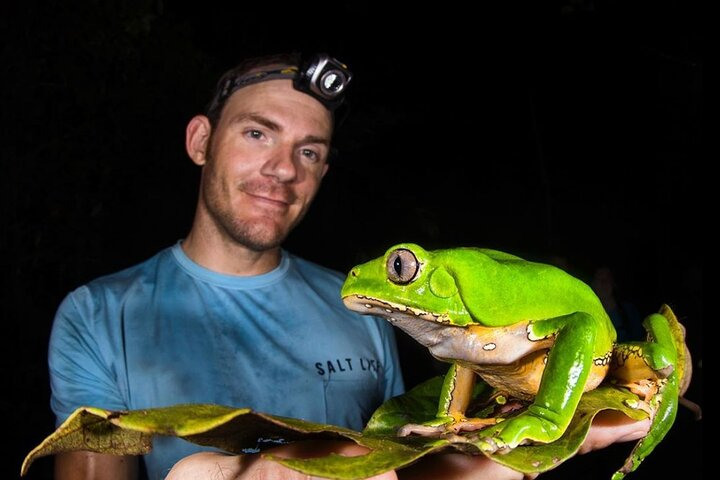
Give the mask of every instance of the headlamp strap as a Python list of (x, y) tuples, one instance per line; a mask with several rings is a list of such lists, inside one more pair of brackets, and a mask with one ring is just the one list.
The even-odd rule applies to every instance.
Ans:
[(299, 71), (297, 67), (291, 66), (293, 67), (286, 67), (277, 70), (261, 71), (250, 73), (237, 78), (231, 78), (226, 81), (224, 86), (223, 86), (221, 95), (224, 99), (228, 97), (237, 90), (243, 87), (256, 83), (278, 79), (295, 79)]

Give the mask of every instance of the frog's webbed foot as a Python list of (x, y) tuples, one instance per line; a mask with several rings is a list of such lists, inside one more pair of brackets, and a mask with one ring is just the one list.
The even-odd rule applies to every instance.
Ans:
[(500, 418), (464, 418), (446, 426), (446, 428), (454, 433), (459, 433), (467, 431), (476, 431), (498, 423), (504, 419)]
[(526, 411), (513, 417), (508, 418), (494, 426), (489, 427), (479, 433), (477, 444), (484, 453), (505, 453), (521, 445), (540, 443), (545, 444), (555, 441), (564, 433), (565, 428), (547, 419)]
[(632, 409), (644, 411), (647, 414), (649, 418), (653, 418), (655, 414), (656, 409), (651, 402), (639, 399), (634, 400), (627, 400), (623, 403)]
[(660, 385), (658, 381), (654, 381), (643, 379), (632, 383), (624, 384), (616, 383), (627, 388), (633, 393), (644, 400), (646, 402), (650, 401), (658, 392), (660, 388)]
[(444, 423), (430, 422), (422, 424), (406, 424), (397, 431), (398, 436), (408, 436), (414, 434), (427, 437), (436, 437), (445, 436), (449, 434), (461, 434), (459, 433), (479, 430), (491, 425), (494, 425), (503, 420), (502, 418), (458, 418)]
[(438, 437), (446, 432), (445, 427), (442, 425), (409, 424), (408, 424), (406, 424), (399, 429), (397, 433), (398, 436), (403, 437), (409, 436), (414, 434), (426, 437)]
[(500, 454), (507, 453), (513, 449), (501, 440), (501, 439), (493, 437), (483, 437), (477, 444), (482, 451), (488, 454)]

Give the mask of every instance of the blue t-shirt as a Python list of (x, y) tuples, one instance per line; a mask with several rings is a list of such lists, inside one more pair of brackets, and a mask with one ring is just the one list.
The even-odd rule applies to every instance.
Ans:
[[(58, 426), (79, 406), (91, 406), (114, 410), (139, 409), (186, 403), (212, 403), (361, 429), (375, 408), (386, 399), (402, 393), (403, 386), (392, 327), (382, 319), (359, 315), (344, 307), (339, 295), (344, 276), (283, 251), (279, 266), (266, 274), (245, 277), (220, 274), (201, 267), (186, 256), (179, 243), (136, 266), (93, 281), (67, 295), (57, 311), (50, 341), (49, 360), (52, 392), (51, 403)], [(155, 437), (153, 451), (144, 458), (150, 479), (162, 478), (178, 459), (204, 448), (174, 437)]]

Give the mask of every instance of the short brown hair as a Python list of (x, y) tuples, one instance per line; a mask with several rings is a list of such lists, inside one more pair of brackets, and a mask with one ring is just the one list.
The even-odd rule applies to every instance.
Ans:
[(234, 80), (255, 70), (260, 70), (265, 67), (276, 66), (298, 67), (302, 58), (299, 53), (282, 53), (248, 58), (223, 74), (217, 82), (213, 96), (206, 108), (205, 114), (209, 119), (211, 126), (215, 127), (221, 116), (224, 107), (228, 99), (233, 93), (227, 88)]

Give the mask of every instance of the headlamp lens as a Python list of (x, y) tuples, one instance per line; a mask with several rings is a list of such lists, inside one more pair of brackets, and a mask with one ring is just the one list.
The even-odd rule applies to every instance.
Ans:
[(343, 73), (338, 70), (332, 70), (325, 73), (321, 78), (320, 87), (323, 94), (330, 97), (334, 97), (343, 91), (347, 82), (347, 78)]

